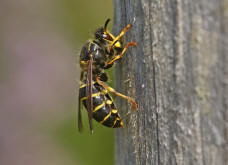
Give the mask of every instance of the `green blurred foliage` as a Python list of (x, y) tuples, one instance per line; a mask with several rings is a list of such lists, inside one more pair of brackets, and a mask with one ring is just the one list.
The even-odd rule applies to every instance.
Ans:
[[(93, 32), (100, 26), (103, 26), (104, 23), (107, 18), (112, 18), (113, 16), (113, 2), (110, 0), (98, 0), (94, 1), (84, 0), (67, 0), (63, 1), (59, 1), (59, 7), (58, 9), (61, 14), (60, 19), (61, 19), (64, 26), (64, 28), (74, 41), (80, 42), (84, 42), (88, 39), (92, 37)], [(112, 23), (111, 22), (109, 28), (113, 27), (112, 26)]]
[(87, 114), (85, 110), (83, 110), (84, 127), (84, 131), (81, 133), (78, 132), (77, 127), (76, 121), (75, 117), (69, 119), (57, 126), (57, 128), (54, 132), (55, 137), (62, 146), (77, 163), (81, 165), (110, 165), (114, 164), (114, 155), (113, 140), (114, 142), (113, 130), (105, 127), (95, 121), (93, 122), (94, 126), (94, 134), (90, 135), (88, 122), (88, 118)]
[[(78, 133), (77, 127), (76, 110), (75, 111), (75, 115), (64, 121), (58, 125), (55, 129), (53, 134), (58, 143), (67, 151), (78, 164), (83, 165), (110, 165), (114, 164), (114, 134), (113, 129), (107, 128), (98, 123), (94, 120), (94, 134), (90, 135), (89, 131), (87, 111), (83, 109), (83, 115), (84, 131), (82, 134)], [(71, 39), (73, 44), (77, 44), (75, 49), (80, 49), (87, 40), (93, 37), (93, 33), (99, 26), (103, 26), (104, 23), (107, 18), (112, 18), (113, 14), (113, 1), (103, 0), (90, 1), (86, 0), (66, 0), (64, 1), (56, 1), (57, 8), (57, 12), (59, 17), (60, 23), (65, 34)], [(110, 79), (109, 84), (112, 84), (112, 70), (109, 71)], [(112, 26), (112, 22), (109, 26), (109, 30)], [(74, 106), (74, 108), (78, 106)]]

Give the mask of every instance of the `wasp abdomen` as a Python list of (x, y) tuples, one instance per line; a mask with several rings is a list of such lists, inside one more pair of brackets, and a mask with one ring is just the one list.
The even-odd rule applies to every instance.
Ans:
[[(94, 83), (92, 87), (93, 89), (92, 99), (93, 105), (92, 115), (95, 120), (108, 127), (116, 128), (117, 127), (123, 127), (123, 123), (121, 120), (116, 107), (112, 100), (112, 99), (108, 92), (102, 86), (97, 83)], [(80, 87), (79, 95), (80, 101), (82, 101), (86, 109), (87, 109), (86, 100), (87, 99), (86, 92), (86, 84), (84, 83), (82, 83)]]

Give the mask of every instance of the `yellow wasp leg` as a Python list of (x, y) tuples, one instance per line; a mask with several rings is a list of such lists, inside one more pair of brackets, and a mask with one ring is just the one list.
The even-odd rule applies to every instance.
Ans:
[(98, 79), (96, 79), (98, 83), (99, 84), (109, 91), (110, 92), (127, 100), (133, 104), (134, 110), (137, 110), (137, 105), (135, 101), (129, 97), (122, 94), (118, 92), (117, 92), (112, 88), (99, 79), (99, 77), (96, 78)]
[(110, 45), (109, 50), (113, 49), (112, 48), (118, 40), (120, 40), (121, 37), (131, 28), (131, 24), (128, 24), (120, 33), (119, 35), (115, 37), (115, 38)]
[(136, 42), (131, 42), (127, 44), (119, 55), (115, 56), (116, 57), (109, 62), (108, 61), (108, 65), (110, 65), (116, 61), (117, 60), (121, 58), (122, 58), (128, 47), (133, 45), (136, 46), (137, 45)]

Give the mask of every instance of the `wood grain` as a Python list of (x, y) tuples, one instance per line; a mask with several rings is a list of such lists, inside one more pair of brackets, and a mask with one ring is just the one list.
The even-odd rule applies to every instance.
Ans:
[(193, 0), (189, 1), (177, 0), (114, 0), (114, 34), (118, 34), (129, 22), (133, 25), (131, 30), (124, 36), (123, 41), (125, 43), (132, 41), (137, 41), (137, 48), (131, 47), (126, 54), (120, 63), (116, 65), (115, 76), (116, 81), (115, 84), (117, 90), (136, 99), (139, 107), (136, 113), (131, 110), (131, 106), (126, 101), (119, 98), (116, 99), (121, 113), (125, 114), (130, 111), (133, 112), (125, 119), (125, 128), (116, 130), (115, 141), (115, 157), (116, 165), (196, 165), (223, 165), (228, 164), (228, 61), (228, 37), (227, 33), (228, 27), (228, 0)]

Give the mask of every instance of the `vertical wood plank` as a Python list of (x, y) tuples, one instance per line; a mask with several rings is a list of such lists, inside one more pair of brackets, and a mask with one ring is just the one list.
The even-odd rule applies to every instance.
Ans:
[[(137, 48), (130, 48), (121, 62), (116, 65), (115, 75), (116, 79), (116, 89), (121, 92), (135, 98), (139, 107), (138, 112), (132, 112), (126, 119), (124, 129), (118, 129), (116, 132), (115, 157), (116, 165), (156, 165), (165, 164), (208, 165), (227, 164), (228, 160), (228, 87), (228, 57), (227, 52), (228, 38), (227, 34), (228, 26), (228, 0), (194, 0), (190, 1), (176, 0), (114, 0), (114, 33), (116, 34), (129, 23), (133, 25), (132, 29), (124, 36), (123, 41), (125, 43), (132, 41), (136, 41), (138, 45)], [(117, 98), (118, 107), (122, 114), (129, 112), (131, 107), (127, 102), (121, 99)], [(126, 83), (123, 82), (129, 79)]]

